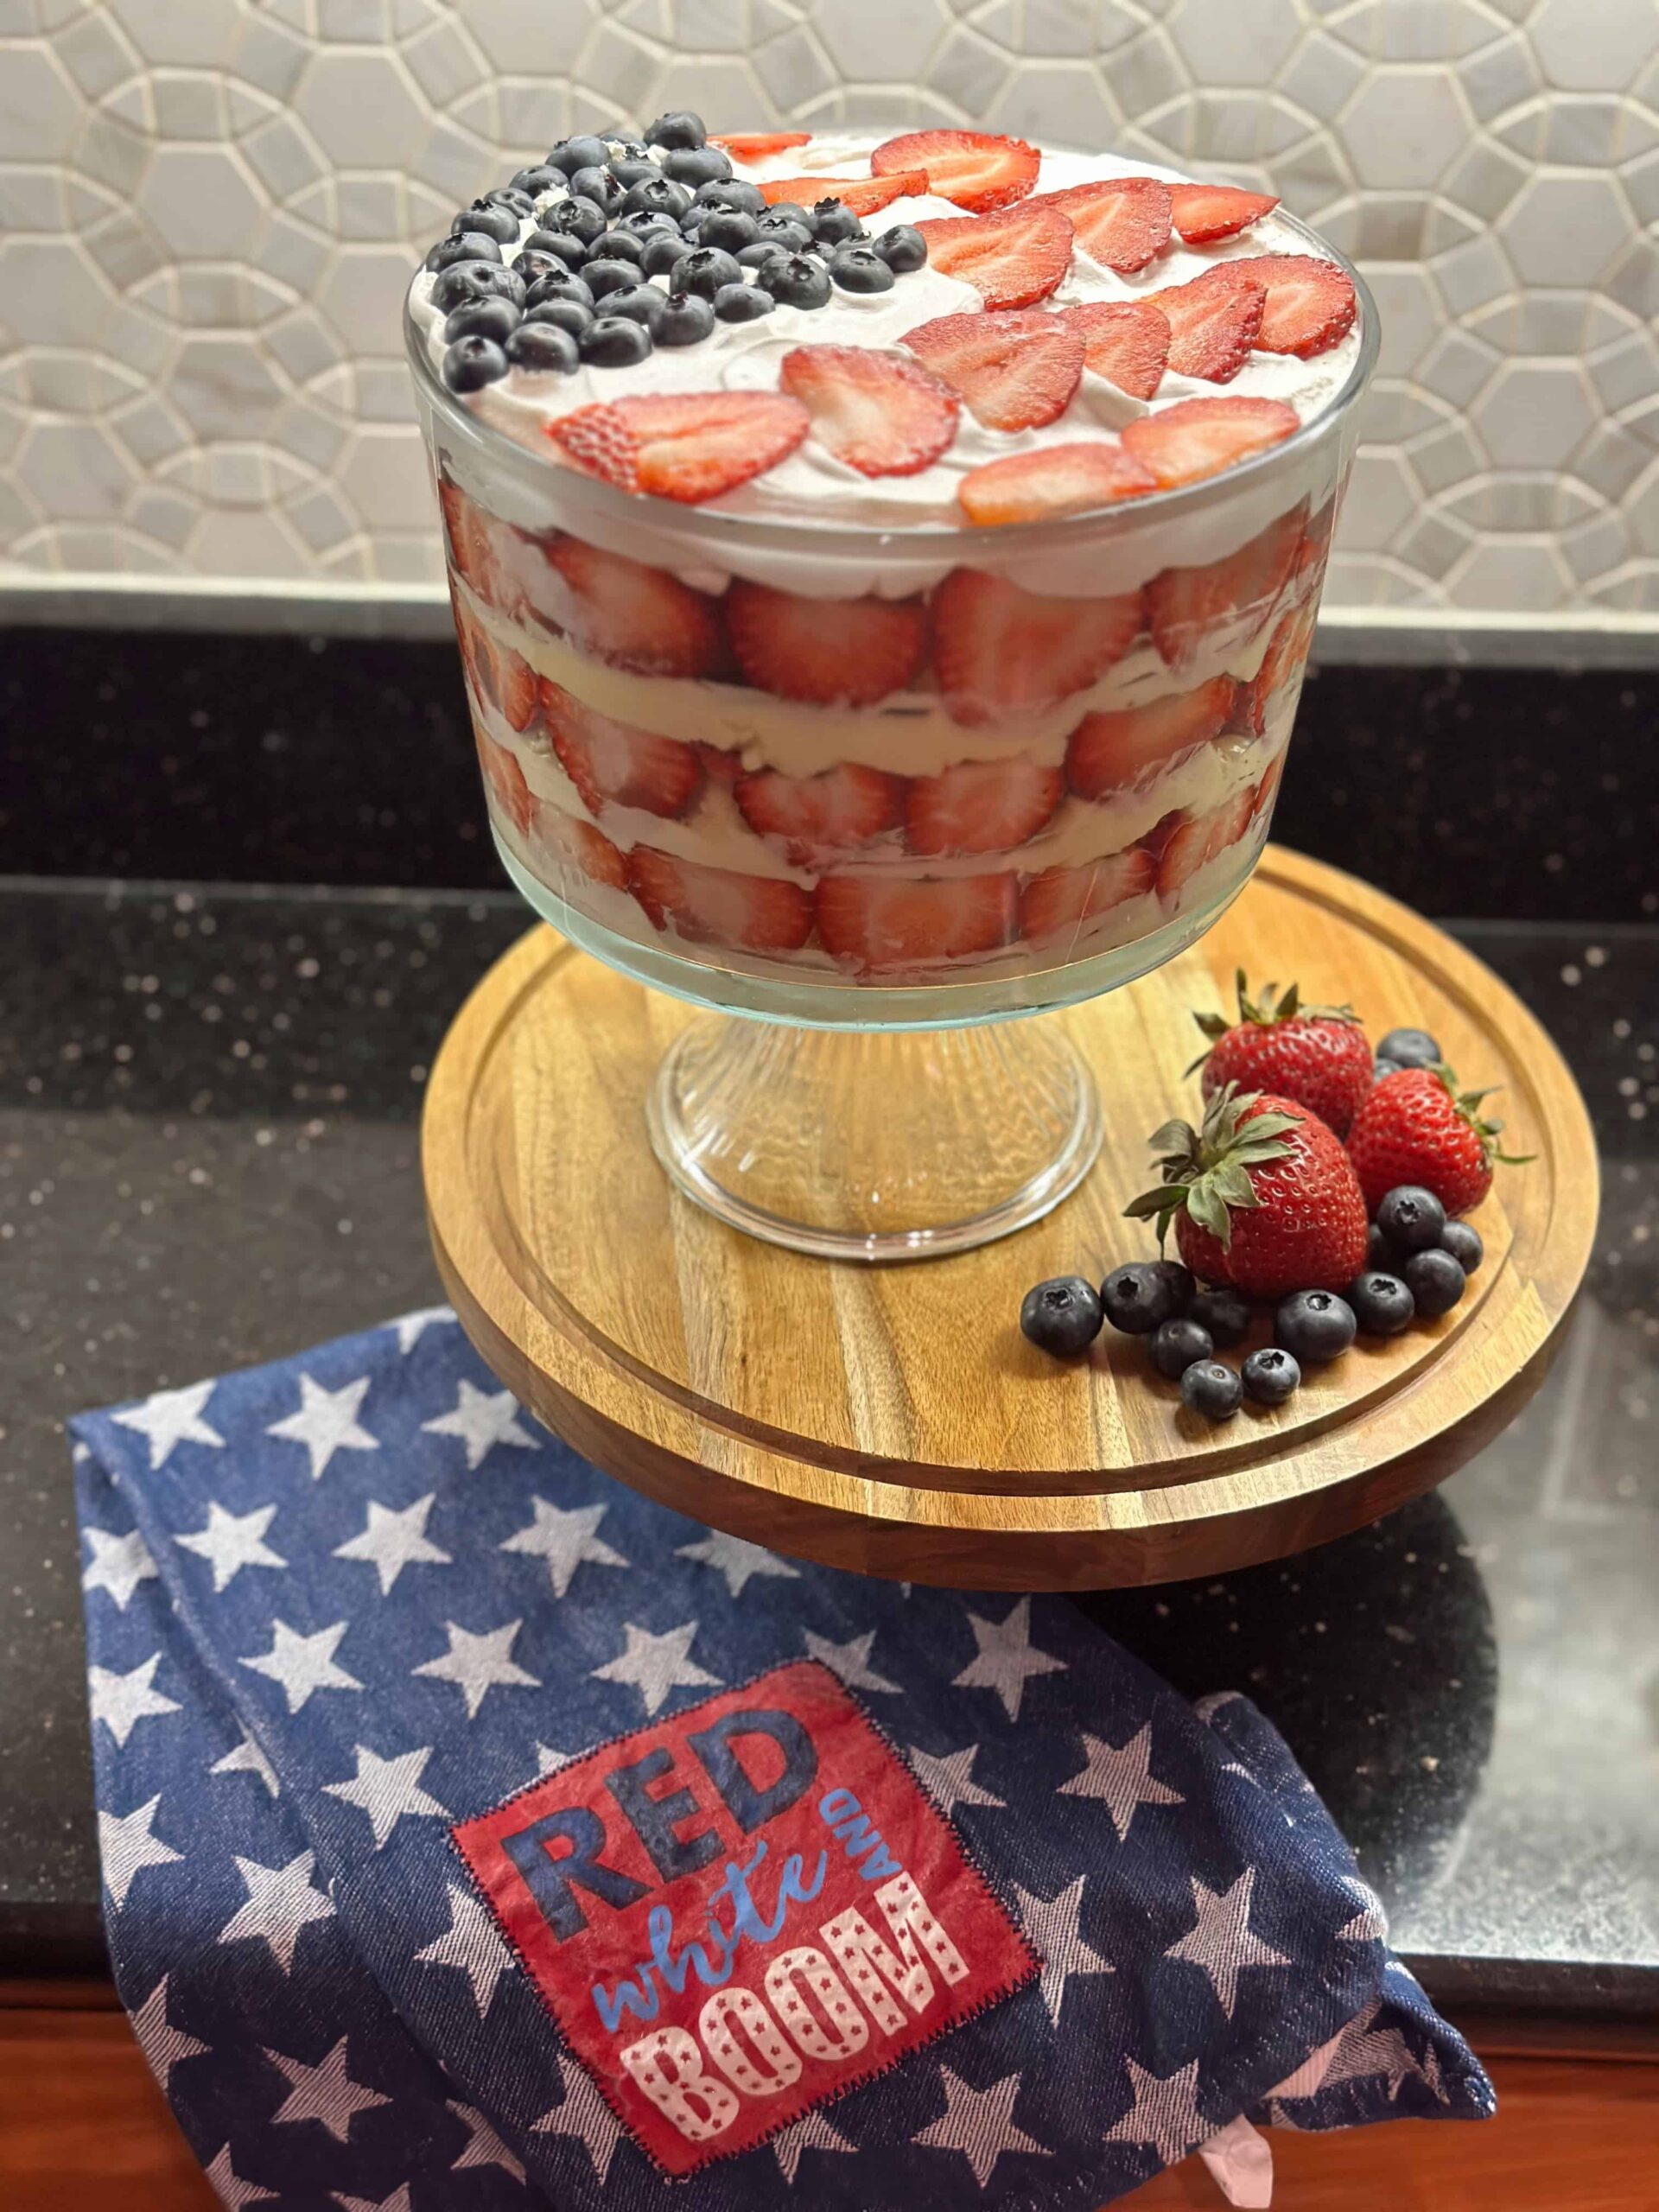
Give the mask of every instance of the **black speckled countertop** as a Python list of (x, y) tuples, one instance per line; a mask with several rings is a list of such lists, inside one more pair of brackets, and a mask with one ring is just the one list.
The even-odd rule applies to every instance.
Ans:
[[(100, 1960), (73, 1516), (61, 1422), (71, 1411), (267, 1357), (432, 1300), (415, 1147), (425, 1067), (458, 1001), (526, 918), (504, 894), (283, 891), (18, 880), (0, 889), (0, 1258), (6, 1286), (0, 1340), (0, 1974), (92, 1969)], [(1592, 1283), (1551, 1381), (1512, 1430), (1436, 1494), (1324, 1550), (1221, 1580), (1085, 1600), (1100, 1622), (1189, 1691), (1243, 1686), (1281, 1724), (1392, 1908), (1396, 1940), (1437, 1993), (1463, 2005), (1629, 2014), (1659, 2007), (1659, 1827), (1653, 1781), (1659, 1718), (1659, 926), (1484, 921), (1462, 930), (1557, 1035), (1585, 1086), (1604, 1146), (1606, 1201)], [(364, 847), (384, 852), (391, 830), (367, 821)]]

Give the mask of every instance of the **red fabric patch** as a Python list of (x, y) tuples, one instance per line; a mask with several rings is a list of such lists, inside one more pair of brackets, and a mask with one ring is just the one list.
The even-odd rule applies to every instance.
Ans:
[(803, 1660), (656, 1722), (577, 1760), (452, 1832), (454, 1842), (568, 2040), (632, 2136), (664, 2172), (679, 2177), (755, 2144), (1032, 1979), (1039, 1963), (910, 1772), (827, 1668)]

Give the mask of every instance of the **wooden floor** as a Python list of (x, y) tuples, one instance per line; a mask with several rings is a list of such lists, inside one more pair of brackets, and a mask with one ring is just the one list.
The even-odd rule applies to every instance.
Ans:
[[(1277, 2212), (1653, 2212), (1659, 2204), (1659, 2063), (1513, 2057), (1489, 2060), (1501, 2100), (1499, 2118), (1486, 2125), (1403, 2123), (1322, 2137), (1274, 2133)], [(122, 2017), (105, 2010), (0, 2009), (0, 2205), (7, 2212), (81, 2212), (88, 2205), (118, 2207), (121, 2212), (213, 2212), (217, 2202), (180, 2135)], [(1219, 2207), (1220, 2194), (1196, 2159), (1124, 2200), (1139, 2212)], [(964, 2183), (964, 2206), (976, 2200)]]

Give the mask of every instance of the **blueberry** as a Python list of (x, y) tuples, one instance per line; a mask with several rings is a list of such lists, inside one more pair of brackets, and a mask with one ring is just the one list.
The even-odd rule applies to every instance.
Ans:
[(1466, 1277), (1478, 1270), (1484, 1257), (1484, 1243), (1478, 1231), (1462, 1220), (1448, 1220), (1440, 1236), (1440, 1248), (1450, 1254), (1462, 1268)]
[(736, 209), (759, 217), (766, 212), (766, 203), (763, 194), (758, 186), (742, 179), (713, 179), (697, 187), (694, 195), (694, 205)]
[(742, 283), (732, 283), (720, 288), (714, 297), (713, 312), (721, 321), (740, 323), (755, 320), (772, 311), (774, 303), (771, 295), (757, 285)]
[(610, 149), (606, 141), (594, 135), (580, 135), (565, 139), (551, 149), (548, 157), (549, 165), (567, 176), (573, 176), (580, 170), (603, 167), (610, 159)]
[(451, 235), (481, 234), (503, 245), (517, 243), (520, 226), (518, 212), (509, 207), (480, 200), (469, 208), (459, 212), (451, 223)]
[(702, 119), (692, 111), (666, 111), (649, 125), (644, 135), (646, 143), (665, 149), (683, 149), (702, 148), (708, 137)]
[(576, 237), (585, 246), (591, 246), (609, 226), (605, 211), (589, 199), (568, 198), (560, 200), (543, 211), (542, 219), (550, 229)]
[(1187, 1366), (1180, 1378), (1179, 1387), (1183, 1407), (1216, 1424), (1236, 1416), (1243, 1402), (1243, 1388), (1239, 1375), (1224, 1363), (1207, 1358)]
[(680, 238), (679, 226), (671, 217), (664, 213), (645, 211), (632, 211), (621, 216), (613, 228), (635, 235), (644, 239), (660, 235)]
[(645, 239), (638, 231), (613, 227), (606, 232), (591, 249), (590, 258), (594, 261), (627, 261), (637, 269), (642, 264)]
[(442, 379), (452, 391), (461, 394), (476, 391), (506, 374), (509, 365), (506, 353), (493, 340), (478, 334), (461, 338), (447, 349), (442, 365)]
[(652, 334), (645, 325), (623, 316), (606, 315), (596, 319), (580, 335), (577, 341), (582, 360), (598, 366), (632, 365), (648, 358), (652, 349)]
[(1198, 1291), (1197, 1281), (1191, 1269), (1179, 1261), (1160, 1259), (1152, 1263), (1159, 1278), (1167, 1285), (1175, 1301), (1173, 1313), (1179, 1316), (1187, 1315)]
[(712, 302), (715, 293), (724, 285), (742, 281), (742, 271), (732, 255), (719, 249), (699, 246), (676, 264), (674, 272), (675, 286)]
[(1198, 1324), (1187, 1318), (1177, 1317), (1163, 1322), (1153, 1334), (1150, 1347), (1151, 1360), (1160, 1374), (1172, 1381), (1179, 1381), (1188, 1367), (1199, 1361), (1212, 1360), (1215, 1348), (1209, 1332)]
[(1241, 1342), (1251, 1325), (1253, 1313), (1250, 1304), (1236, 1290), (1226, 1285), (1198, 1291), (1188, 1307), (1189, 1317), (1206, 1328), (1218, 1348), (1230, 1348)]
[(607, 316), (624, 316), (642, 324), (656, 336), (658, 325), (664, 312), (667, 296), (660, 289), (648, 282), (640, 282), (628, 287), (620, 288), (607, 294), (603, 301)]
[(736, 254), (735, 258), (743, 268), (753, 269), (772, 259), (787, 257), (790, 249), (772, 239), (761, 238), (753, 245), (743, 247)]
[(499, 206), (509, 208), (522, 219), (533, 214), (533, 202), (530, 194), (510, 187), (493, 191), (486, 195), (482, 204), (488, 206)]
[(692, 345), (713, 334), (717, 310), (707, 299), (696, 294), (677, 289), (668, 296), (658, 322), (653, 327), (656, 342), (662, 346)]
[(519, 252), (539, 251), (554, 256), (573, 269), (580, 268), (591, 241), (585, 240), (574, 232), (558, 229), (537, 228), (524, 238)]
[(1360, 1274), (1349, 1287), (1347, 1297), (1361, 1331), (1371, 1335), (1389, 1336), (1404, 1332), (1415, 1315), (1415, 1302), (1412, 1291), (1396, 1274), (1373, 1268)]
[(780, 304), (807, 309), (823, 307), (830, 299), (832, 288), (829, 276), (820, 264), (799, 252), (765, 262), (754, 271), (754, 280)]
[(607, 257), (592, 259), (584, 265), (582, 278), (596, 301), (618, 289), (636, 286), (640, 282), (641, 264), (632, 259)]
[(657, 172), (653, 164), (652, 176), (628, 188), (621, 202), (626, 212), (644, 212), (669, 214), (677, 224), (690, 210), (691, 195), (681, 186)]
[(1100, 1288), (1106, 1317), (1116, 1329), (1129, 1334), (1149, 1334), (1167, 1320), (1177, 1318), (1184, 1308), (1178, 1285), (1170, 1276), (1162, 1262), (1128, 1262), (1110, 1272)]
[(646, 156), (612, 155), (606, 165), (626, 193), (641, 184), (660, 179), (660, 172), (656, 163)]
[(1280, 1304), (1275, 1318), (1274, 1332), (1276, 1342), (1303, 1364), (1333, 1360), (1351, 1348), (1357, 1331), (1357, 1317), (1344, 1299), (1327, 1290), (1318, 1289), (1297, 1293)]
[(1398, 1273), (1400, 1256), (1381, 1227), (1374, 1221), (1368, 1229), (1367, 1265), (1369, 1268), (1392, 1273)]
[(829, 273), (836, 284), (854, 294), (874, 294), (891, 289), (897, 280), (892, 268), (868, 245), (853, 245), (837, 248), (829, 261)]
[(1402, 1064), (1389, 1059), (1379, 1058), (1373, 1063), (1373, 1082), (1380, 1082), (1390, 1075), (1402, 1071)]
[[(809, 239), (817, 235), (817, 219), (815, 214), (799, 203), (777, 201), (769, 207), (768, 213), (779, 221), (791, 223), (806, 232)], [(762, 229), (767, 226), (763, 221)]]
[(569, 178), (569, 190), (574, 196), (588, 200), (608, 214), (620, 210), (624, 196), (623, 188), (607, 168), (589, 167), (576, 170)]
[(753, 214), (741, 210), (710, 207), (707, 211), (698, 230), (699, 243), (705, 246), (721, 249), (734, 255), (742, 248), (757, 242), (760, 235), (756, 219)]
[(874, 249), (897, 274), (911, 273), (925, 265), (928, 257), (926, 242), (919, 231), (910, 226), (898, 225), (891, 227), (874, 238)]
[(1254, 1402), (1265, 1406), (1276, 1406), (1286, 1402), (1300, 1386), (1302, 1376), (1297, 1361), (1290, 1353), (1279, 1346), (1266, 1346), (1253, 1351), (1242, 1364), (1241, 1377), (1244, 1391)]
[(430, 298), (435, 311), (447, 315), (465, 303), (486, 298), (505, 298), (521, 307), (524, 302), (525, 280), (515, 271), (497, 263), (468, 262), (454, 264), (436, 276)]
[(561, 256), (541, 250), (526, 248), (518, 254), (511, 265), (528, 286), (546, 276), (571, 273), (572, 264)]
[(1376, 1046), (1376, 1058), (1389, 1060), (1399, 1067), (1417, 1068), (1429, 1067), (1440, 1064), (1444, 1057), (1440, 1046), (1429, 1033), (1418, 1028), (1402, 1027), (1390, 1031)]
[(1085, 1351), (1100, 1332), (1103, 1318), (1100, 1298), (1091, 1284), (1079, 1276), (1056, 1278), (1038, 1284), (1027, 1294), (1020, 1306), (1020, 1325), (1023, 1334), (1037, 1347), (1058, 1357), (1072, 1357)]
[(510, 188), (525, 195), (532, 200), (544, 194), (563, 188), (567, 181), (563, 167), (539, 165), (519, 170), (510, 181)]
[(621, 123), (606, 127), (596, 134), (607, 147), (608, 154), (613, 160), (647, 158), (650, 150), (645, 141), (633, 135)]
[(662, 157), (662, 168), (665, 175), (692, 191), (707, 182), (729, 181), (733, 174), (730, 160), (722, 149), (712, 146), (691, 149), (666, 151)]
[(556, 301), (573, 301), (591, 310), (594, 303), (594, 294), (584, 277), (555, 274), (538, 279), (529, 289), (525, 296), (525, 310), (532, 311)]
[(455, 264), (469, 263), (500, 264), (503, 259), (500, 245), (493, 237), (480, 232), (468, 232), (447, 237), (435, 245), (426, 257), (423, 266), (435, 273)]
[(647, 275), (661, 275), (670, 273), (681, 260), (694, 251), (690, 242), (677, 234), (656, 233), (645, 239), (641, 261), (642, 270)]
[(1451, 1311), (1459, 1301), (1466, 1286), (1466, 1272), (1450, 1251), (1437, 1248), (1415, 1251), (1405, 1263), (1404, 1274), (1419, 1313), (1432, 1319)]
[(524, 320), (527, 324), (545, 324), (567, 333), (574, 338), (578, 337), (594, 320), (594, 308), (575, 298), (550, 299), (527, 309)]
[(774, 241), (790, 253), (804, 253), (812, 244), (812, 232), (804, 221), (798, 219), (800, 211), (792, 216), (773, 208), (756, 219), (758, 237), (761, 239)]
[(839, 200), (831, 197), (818, 201), (810, 211), (815, 235), (819, 240), (836, 245), (860, 239), (864, 235), (858, 217)]
[(525, 321), (508, 340), (505, 349), (508, 360), (521, 370), (541, 372), (573, 373), (580, 365), (576, 338), (569, 331), (544, 320)]
[(472, 302), (454, 310), (445, 321), (443, 334), (447, 344), (467, 336), (482, 336), (502, 345), (521, 320), (520, 309), (510, 300), (499, 298)]
[(1400, 1255), (1405, 1255), (1439, 1244), (1447, 1220), (1444, 1206), (1433, 1192), (1421, 1186), (1402, 1185), (1387, 1192), (1376, 1210), (1376, 1224)]

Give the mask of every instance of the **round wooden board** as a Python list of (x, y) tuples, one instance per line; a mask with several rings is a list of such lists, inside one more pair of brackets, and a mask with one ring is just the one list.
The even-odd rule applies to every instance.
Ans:
[[(1588, 1115), (1560, 1054), (1524, 1006), (1471, 954), (1397, 903), (1320, 863), (1270, 847), (1244, 895), (1197, 946), (1127, 989), (1058, 1015), (1099, 1075), (1107, 1127), (1102, 1156), (1079, 1192), (1046, 1221), (980, 1251), (898, 1269), (826, 1263), (745, 1238), (675, 1194), (648, 1148), (643, 1103), (660, 1055), (694, 1011), (617, 976), (545, 927), (534, 928), (483, 978), (451, 1027), (429, 1084), (422, 1144), (428, 1210), (439, 1266), (463, 1324), (489, 1364), (547, 1424), (615, 1477), (701, 1520), (784, 1551), (883, 1576), (988, 1588), (1078, 1588), (1179, 1579), (1273, 1557), (1341, 1534), (1440, 1481), (1504, 1427), (1542, 1378), (1588, 1260), (1597, 1206), (1597, 1160)], [(1298, 979), (1307, 999), (1356, 1004), (1379, 1031), (1403, 1023), (1431, 1028), (1466, 1081), (1502, 1086), (1507, 1148), (1537, 1157), (1507, 1170), (1476, 1217), (1488, 1255), (1456, 1313), (1313, 1372), (1289, 1406), (1215, 1427), (1192, 1421), (1135, 1341), (1107, 1331), (1086, 1363), (1058, 1367), (1023, 1342), (1014, 1319), (1024, 1288), (1056, 1273), (1099, 1274), (1148, 1247), (1121, 1209), (1147, 1179), (1147, 1134), (1195, 1099), (1193, 1008), (1228, 1006), (1237, 966), (1256, 981)]]

